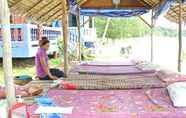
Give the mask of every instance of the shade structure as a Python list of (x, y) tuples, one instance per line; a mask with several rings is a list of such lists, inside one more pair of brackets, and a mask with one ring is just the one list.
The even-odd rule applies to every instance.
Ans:
[[(162, 4), (171, 0), (120, 0), (120, 2), (118, 5), (114, 5), (113, 0), (8, 0), (11, 11), (28, 17), (34, 21), (36, 22), (43, 23), (49, 23), (56, 19), (59, 20), (63, 17), (63, 13), (61, 10), (63, 1), (67, 1), (68, 8), (67, 9), (72, 13), (76, 12), (76, 8), (75, 7), (79, 6), (81, 10), (80, 11), (82, 15), (99, 15), (117, 17), (115, 16), (125, 17), (132, 16), (141, 15), (148, 12), (150, 10), (156, 8), (157, 10), (157, 14), (161, 14), (162, 9), (158, 10), (161, 5), (161, 9), (163, 7), (164, 7)], [(104, 13), (104, 14), (101, 13), (105, 12)], [(120, 15), (115, 15), (118, 14)]]
[(178, 47), (179, 45), (178, 50), (178, 71), (181, 72), (181, 67), (182, 57), (181, 59), (182, 55), (181, 56), (182, 52), (182, 25), (186, 20), (185, 21), (186, 15), (186, 6), (185, 1), (180, 0), (179, 2), (178, 0), (178, 3), (170, 7), (169, 10), (165, 16), (166, 18), (172, 22), (177, 23), (178, 25)]
[[(179, 23), (179, 4), (178, 3), (170, 7), (168, 11), (165, 16), (168, 20), (175, 23)], [(183, 23), (185, 23), (186, 19), (186, 3), (183, 3), (182, 6), (182, 10), (181, 14), (182, 18), (181, 18)]]

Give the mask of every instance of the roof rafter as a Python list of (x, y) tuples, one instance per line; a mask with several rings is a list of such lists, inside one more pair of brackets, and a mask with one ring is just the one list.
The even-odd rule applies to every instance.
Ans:
[(59, 3), (45, 12), (38, 18), (37, 19), (37, 20), (41, 20), (42, 18), (43, 17), (49, 13), (50, 12), (57, 7), (59, 7), (60, 6), (62, 2), (59, 2)]
[(53, 16), (54, 16), (62, 10), (60, 9), (59, 8), (56, 12), (51, 15), (50, 14), (47, 18), (43, 19), (47, 21), (51, 18), (53, 18)]
[(32, 6), (32, 7), (27, 10), (26, 9), (26, 14), (30, 13), (36, 6), (37, 8), (37, 4), (38, 5), (44, 1), (45, 0), (39, 0), (39, 1)]
[(12, 8), (14, 7), (23, 1), (24, 0), (16, 0), (14, 5), (13, 3), (12, 6), (9, 7)]
[(146, 8), (150, 8), (149, 9), (153, 7), (146, 2), (147, 1), (141, 0), (137, 0), (140, 2), (143, 4), (145, 4), (143, 5), (148, 7)]
[(31, 16), (34, 14), (34, 15), (39, 11), (40, 11), (44, 9), (48, 6), (54, 1), (52, 0), (50, 0), (48, 3), (39, 9), (38, 10), (38, 11), (36, 11), (26, 14), (26, 16), (32, 15)]

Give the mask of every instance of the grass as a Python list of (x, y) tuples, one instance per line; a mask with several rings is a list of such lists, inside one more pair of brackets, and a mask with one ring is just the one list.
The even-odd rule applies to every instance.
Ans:
[[(13, 59), (13, 76), (24, 75), (34, 76), (35, 74), (35, 67), (34, 58), (30, 59)], [(56, 68), (60, 66), (61, 62), (61, 60), (59, 59), (50, 59), (49, 62), (51, 66), (52, 64), (52, 67)], [(2, 59), (0, 62), (0, 84), (3, 84), (4, 82), (2, 62)]]

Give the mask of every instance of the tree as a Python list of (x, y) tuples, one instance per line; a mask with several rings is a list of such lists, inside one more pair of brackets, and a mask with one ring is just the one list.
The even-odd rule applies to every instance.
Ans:
[[(144, 25), (144, 24), (141, 20), (136, 17), (132, 18), (112, 18), (110, 23), (109, 26), (108, 31), (106, 37), (106, 38), (117, 39), (123, 39), (133, 37), (138, 37), (143, 36), (148, 33), (149, 33), (149, 31), (148, 26)], [(104, 31), (104, 28), (106, 24), (107, 18), (103, 17), (97, 17), (95, 20), (95, 24), (97, 31), (98, 38), (99, 37), (101, 37)]]

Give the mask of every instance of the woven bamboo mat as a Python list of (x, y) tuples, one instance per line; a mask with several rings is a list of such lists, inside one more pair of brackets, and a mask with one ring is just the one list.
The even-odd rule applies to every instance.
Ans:
[(119, 76), (113, 76), (91, 75), (81, 75), (71, 74), (68, 79), (64, 79), (65, 81), (73, 84), (76, 85), (77, 89), (93, 90), (118, 89), (132, 89), (149, 88), (160, 88), (165, 87), (168, 85), (164, 82), (156, 76), (154, 75), (148, 75), (148, 74), (144, 76), (144, 75), (126, 76), (117, 75)]

